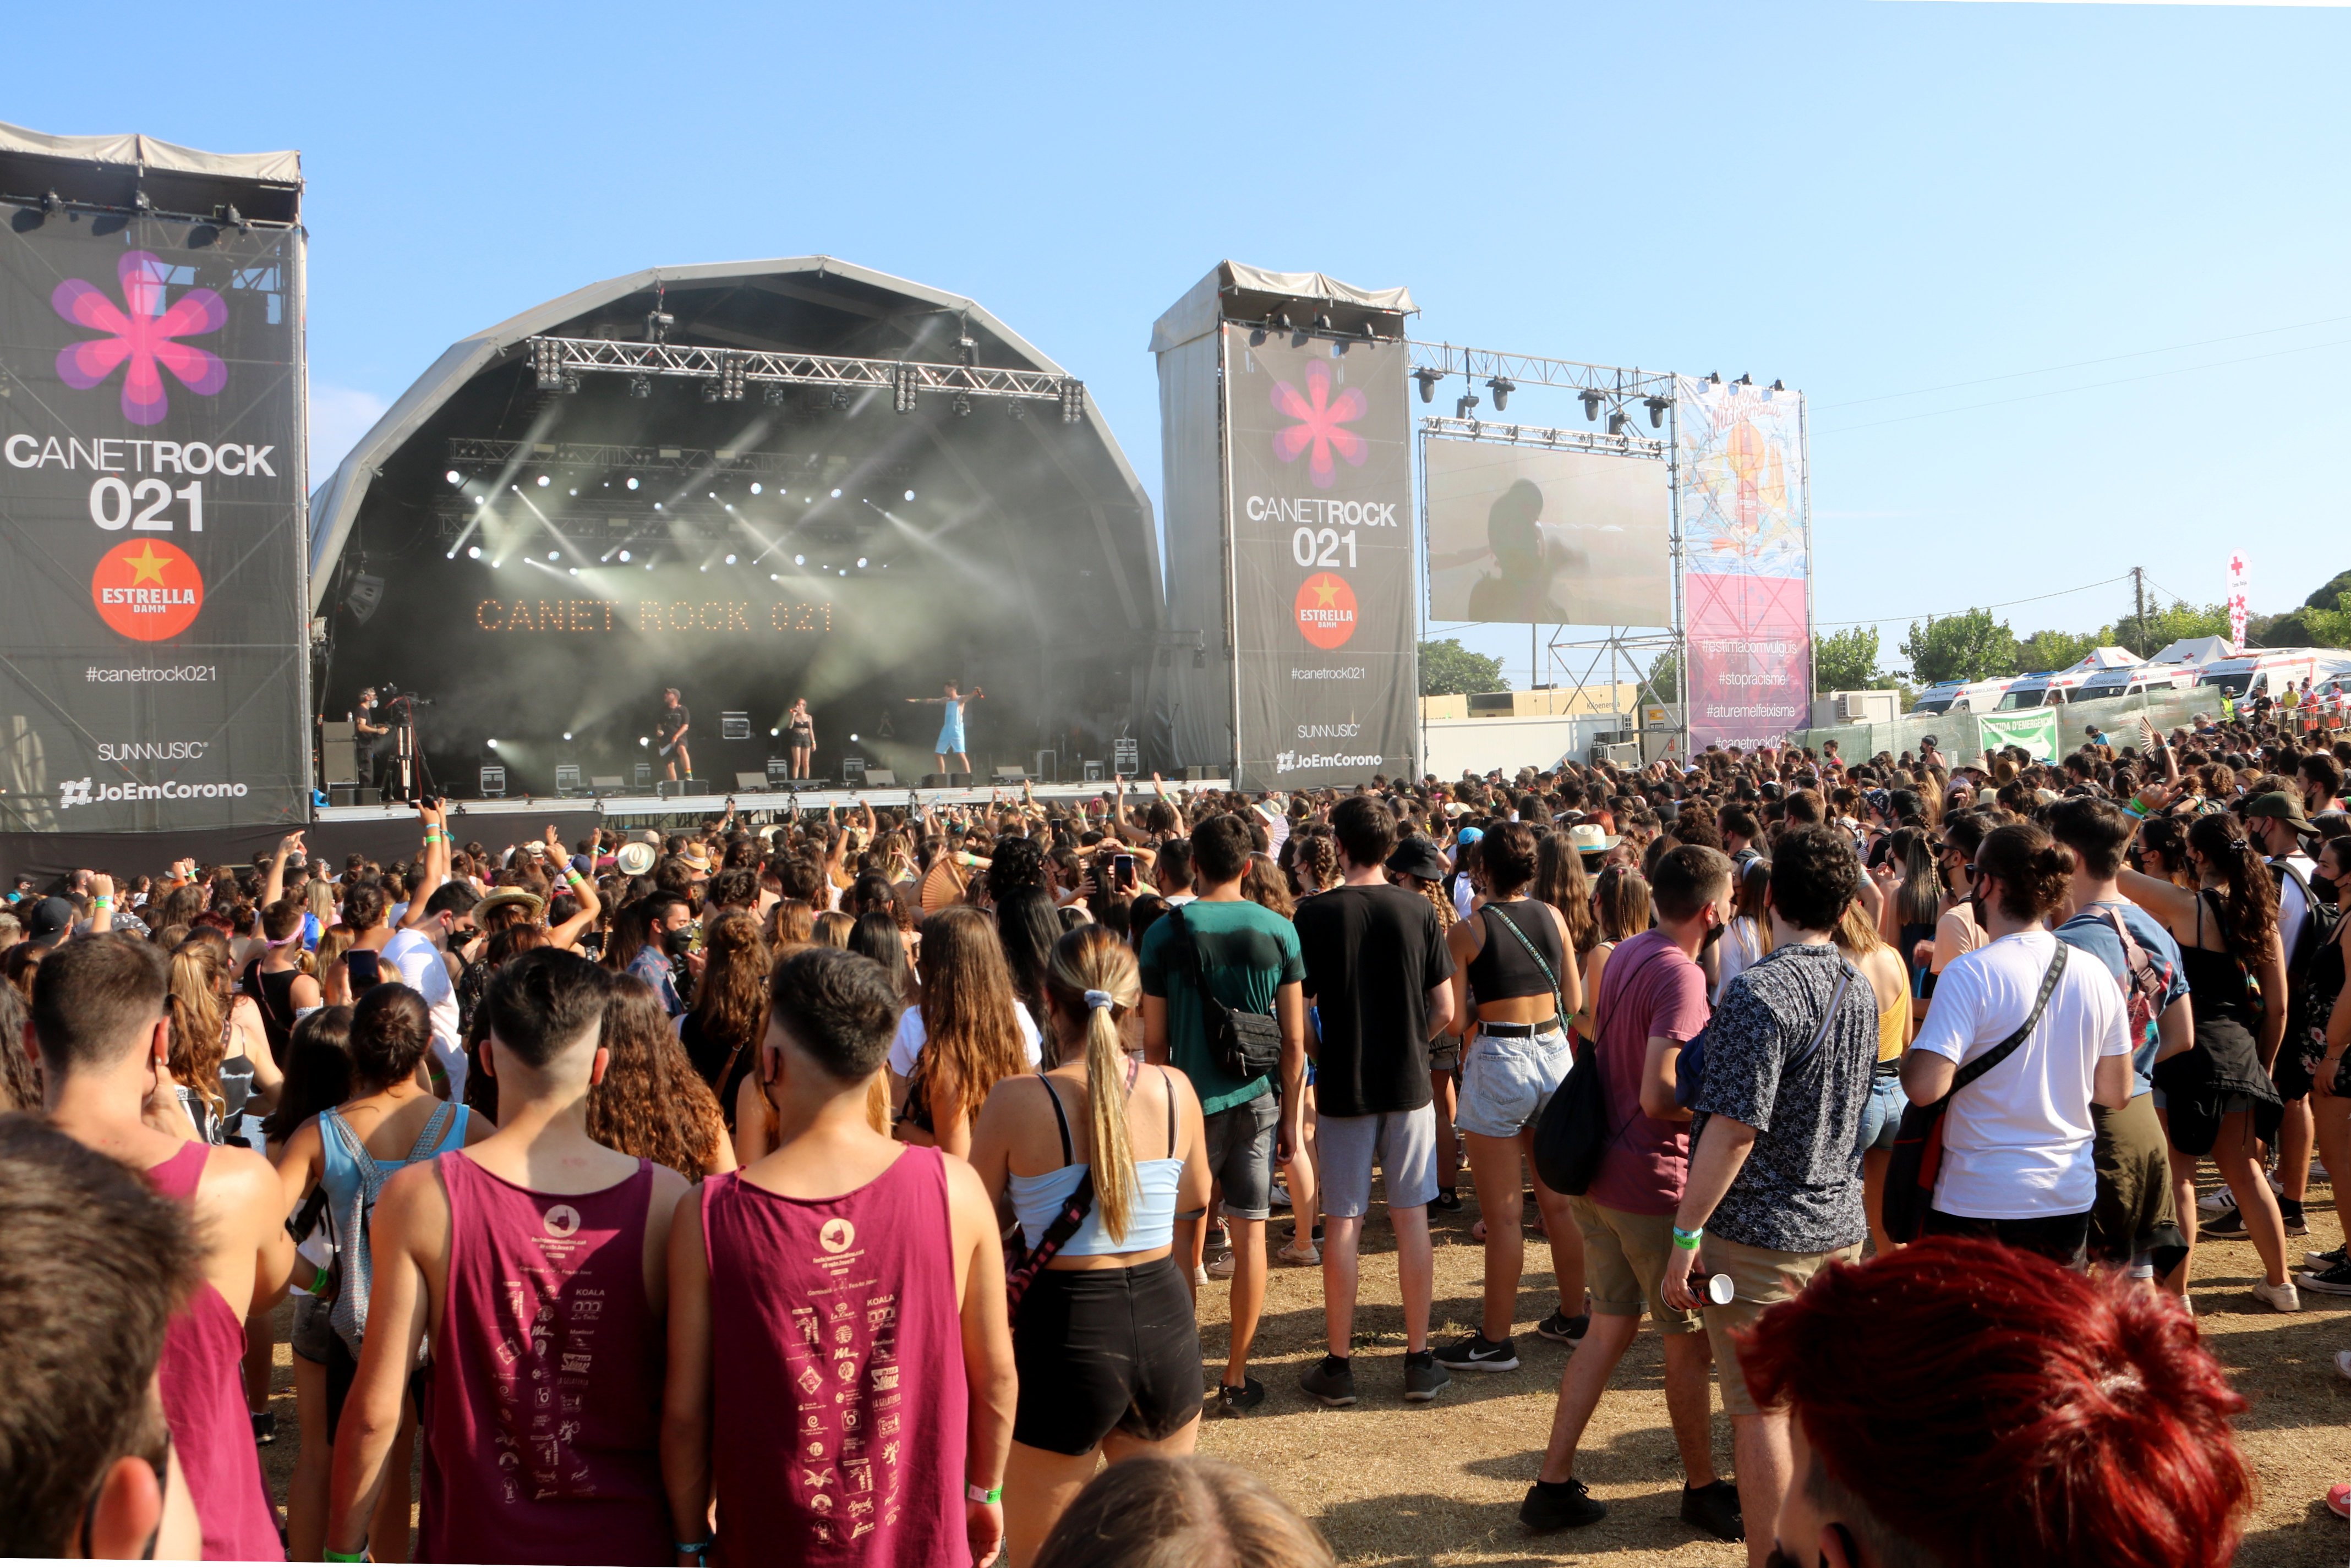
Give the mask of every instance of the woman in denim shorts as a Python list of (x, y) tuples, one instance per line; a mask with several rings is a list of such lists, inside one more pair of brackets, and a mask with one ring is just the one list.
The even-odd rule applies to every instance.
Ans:
[(1847, 909), (1835, 935), (1836, 945), (1870, 983), (1878, 1002), (1879, 1032), (1876, 1061), (1870, 1095), (1862, 1110), (1855, 1149), (1862, 1155), (1865, 1211), (1876, 1255), (1886, 1255), (1893, 1244), (1882, 1220), (1885, 1186), (1896, 1137), (1907, 1102), (1898, 1073), (1910, 1032), (1909, 988), (1904, 962), (1856, 899)]
[[(1472, 915), (1447, 933), (1454, 961), (1457, 1016), (1475, 1020), (1475, 1035), (1465, 1035), (1456, 1125), (1464, 1136), (1487, 1233), (1483, 1318), (1479, 1332), (1438, 1351), (1437, 1360), (1447, 1366), (1499, 1373), (1518, 1366), (1510, 1329), (1523, 1261), (1521, 1163), (1530, 1163), (1532, 1127), (1572, 1063), (1566, 1026), (1583, 1000), (1572, 935), (1556, 909), (1529, 896), (1537, 864), (1537, 836), (1525, 824), (1503, 824), (1489, 831), (1480, 845), (1488, 896)], [(1582, 1334), (1567, 1309), (1581, 1308), (1583, 1286), (1581, 1234), (1563, 1196), (1551, 1192), (1537, 1178), (1534, 1189), (1552, 1252), (1562, 1306), (1537, 1328), (1546, 1337), (1570, 1342)]]

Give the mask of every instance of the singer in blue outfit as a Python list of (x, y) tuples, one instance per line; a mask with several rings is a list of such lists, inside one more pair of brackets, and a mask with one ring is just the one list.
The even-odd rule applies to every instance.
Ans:
[[(977, 686), (970, 694), (960, 694), (956, 681), (950, 680), (945, 684), (945, 695), (941, 697), (906, 699), (911, 703), (942, 704), (944, 708), (942, 727), (935, 746), (937, 772), (944, 774), (952, 772), (968, 774), (971, 771), (966, 750), (964, 722), (966, 705), (984, 697), (984, 691)], [(956, 765), (951, 771), (947, 764), (951, 756)]]

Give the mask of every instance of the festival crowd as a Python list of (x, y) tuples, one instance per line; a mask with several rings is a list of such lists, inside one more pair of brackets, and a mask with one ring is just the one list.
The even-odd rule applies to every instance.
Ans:
[[(1279, 795), (1119, 790), (1084, 802), (813, 813), (756, 829), (733, 811), (695, 831), (463, 846), (432, 801), (410, 858), (320, 864), (295, 833), (256, 864), (19, 881), (0, 936), (0, 1550), (9, 1554), (583, 1563), (1330, 1563), (1329, 1546), (1257, 1478), (1193, 1456), (1202, 1418), (1249, 1418), (1268, 1398), (1252, 1350), (1274, 1267), (1320, 1269), (1327, 1351), (1298, 1381), (1321, 1406), (1440, 1401), (1455, 1378), (1511, 1376), (1525, 1333), (1573, 1347), (1520, 1520), (1539, 1534), (1599, 1521), (1579, 1450), (1646, 1314), (1660, 1345), (1680, 1485), (1627, 1502), (1745, 1546), (1750, 1564), (2224, 1564), (2258, 1490), (2231, 1429), (2243, 1404), (2198, 1336), (2199, 1239), (2250, 1239), (2264, 1310), (2351, 1292), (2344, 1250), (2304, 1252), (2309, 1180), (2322, 1164), (2341, 1220), (2351, 1159), (2348, 740), (2251, 712), (2085, 742), (2059, 761), (1780, 749)], [(1474, 1330), (1434, 1339), (1431, 1213), (1475, 1207), (1485, 1278)], [(1407, 1341), (1400, 1355), (1356, 1351), (1360, 1263), (1375, 1201), (1392, 1231)], [(272, 1359), (287, 1295), (299, 1455), (282, 1499), (264, 1483)], [(1520, 1319), (1530, 1231), (1547, 1251), (1554, 1310)], [(1201, 1293), (1228, 1300), (1221, 1364), (1203, 1365)], [(1717, 1386), (1736, 1463), (1714, 1466)]]

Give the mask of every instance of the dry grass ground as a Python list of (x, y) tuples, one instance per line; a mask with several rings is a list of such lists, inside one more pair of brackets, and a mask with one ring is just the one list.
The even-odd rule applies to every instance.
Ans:
[[(1392, 1244), (1382, 1220), (1370, 1226), (1356, 1331), (1359, 1406), (1329, 1411), (1299, 1391), (1296, 1379), (1322, 1355), (1322, 1324), (1319, 1270), (1277, 1269), (1253, 1362), (1270, 1397), (1250, 1418), (1204, 1423), (1200, 1450), (1253, 1468), (1322, 1529), (1348, 1564), (1673, 1563), (1736, 1568), (1744, 1553), (1678, 1521), (1679, 1466), (1665, 1412), (1657, 1338), (1644, 1326), (1589, 1430), (1578, 1472), (1612, 1511), (1605, 1521), (1583, 1531), (1530, 1538), (1517, 1523), (1517, 1508), (1539, 1464), (1567, 1350), (1531, 1333), (1554, 1303), (1547, 1251), (1532, 1235), (1518, 1315), (1520, 1370), (1498, 1376), (1461, 1373), (1433, 1406), (1406, 1406), (1401, 1399), (1402, 1320)], [(2351, 1385), (2334, 1371), (2334, 1354), (2351, 1347), (2351, 1299), (2309, 1295), (2303, 1314), (2283, 1317), (2258, 1305), (2247, 1290), (2260, 1276), (2250, 1242), (2199, 1245), (2195, 1293), (2208, 1340), (2251, 1405), (2240, 1434), (2264, 1489), (2238, 1560), (2248, 1568), (2316, 1568), (2346, 1561), (2346, 1527), (2315, 1501), (2331, 1482), (2351, 1478)], [(1482, 1251), (1470, 1238), (1475, 1201), (1457, 1215), (1437, 1215), (1437, 1334), (1467, 1333), (1479, 1315)], [(281, 1439), (262, 1453), (274, 1494), (282, 1501), (298, 1443), (284, 1308), (279, 1311), (274, 1401)], [(1202, 1292), (1202, 1338), (1211, 1368), (1221, 1366), (1227, 1345), (1225, 1287), (1217, 1282)], [(2343, 1240), (2323, 1189), (2314, 1189), (2310, 1238), (2294, 1241), (2293, 1256)], [(1717, 1407), (1716, 1464), (1730, 1473), (1729, 1430)]]

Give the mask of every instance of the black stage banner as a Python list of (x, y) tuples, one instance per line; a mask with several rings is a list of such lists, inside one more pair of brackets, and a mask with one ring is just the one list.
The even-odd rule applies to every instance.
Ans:
[(1416, 743), (1414, 566), (1405, 348), (1401, 342), (1280, 335), (1228, 324), (1224, 329), (1228, 504), (1231, 528), (1238, 786), (1249, 789), (1303, 789), (1414, 774)]
[(0, 827), (19, 831), (86, 833), (225, 828), (306, 819), (308, 749), (303, 731), (304, 670), (301, 236), (294, 230), (0, 207)]

